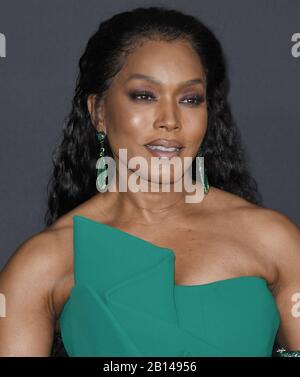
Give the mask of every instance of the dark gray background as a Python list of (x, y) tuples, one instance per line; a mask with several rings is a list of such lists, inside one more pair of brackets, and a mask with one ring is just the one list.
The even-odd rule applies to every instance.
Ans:
[(63, 127), (64, 118), (70, 110), (77, 71), (78, 60), (90, 36), (97, 29), (99, 22), (118, 12), (141, 6), (154, 5), (166, 5), (197, 16), (213, 30), (222, 43), (228, 60), (231, 83), (230, 100), (234, 116), (241, 131), (243, 140), (249, 154), (252, 171), (257, 180), (265, 201), (265, 206), (283, 213), (296, 223), (300, 225), (299, 182), (299, 167), (300, 103), (299, 99), (300, 77), (300, 59), (291, 55), (291, 36), (300, 31), (300, 0), (261, 0), (143, 1), (80, 0), (6, 1), (0, 0), (0, 32), (6, 35), (7, 57), (0, 59), (0, 105), (1, 119), (0, 156), (1, 166), (0, 269), (18, 245), (35, 233), (44, 229), (43, 218), (46, 208), (46, 187), (51, 166), (51, 154)]

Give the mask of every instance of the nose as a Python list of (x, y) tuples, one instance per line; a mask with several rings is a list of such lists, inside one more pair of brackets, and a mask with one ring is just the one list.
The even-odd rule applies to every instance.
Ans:
[(161, 105), (160, 109), (159, 110), (159, 115), (155, 123), (156, 128), (165, 128), (169, 130), (179, 129), (181, 127), (178, 114), (177, 111), (176, 103), (172, 102), (172, 100), (168, 101), (164, 101)]

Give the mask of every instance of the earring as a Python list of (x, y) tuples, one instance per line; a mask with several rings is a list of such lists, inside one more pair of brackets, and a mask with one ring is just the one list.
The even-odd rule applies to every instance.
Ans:
[[(204, 189), (204, 193), (207, 194), (209, 190), (210, 186), (209, 185), (208, 179), (204, 167), (204, 172), (203, 172), (201, 163), (200, 165), (199, 163), (199, 170), (201, 182)], [(198, 151), (197, 156), (198, 157), (202, 157), (201, 154), (201, 145)]]
[(100, 144), (100, 151), (99, 156), (100, 162), (98, 163), (97, 172), (97, 187), (100, 192), (104, 192), (106, 188), (107, 169), (106, 166), (105, 159), (105, 155), (104, 140), (106, 135), (104, 132), (100, 131), (98, 132), (97, 133), (97, 139), (99, 140)]

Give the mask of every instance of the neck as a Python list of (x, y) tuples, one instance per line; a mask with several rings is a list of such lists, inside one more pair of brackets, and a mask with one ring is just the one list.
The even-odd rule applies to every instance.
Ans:
[[(120, 190), (119, 182), (120, 180), (119, 174), (116, 174), (115, 181), (115, 191), (103, 194), (110, 197), (114, 212), (120, 214), (119, 218), (128, 219), (132, 222), (137, 222), (149, 225), (159, 223), (161, 224), (165, 221), (169, 221), (178, 215), (188, 211), (195, 202), (202, 201), (204, 197), (202, 185), (197, 181), (190, 180), (194, 190), (193, 192), (190, 185), (188, 192), (182, 179), (179, 186), (177, 183), (177, 190), (174, 189), (176, 185), (173, 181), (166, 184), (164, 184), (147, 181), (138, 176), (135, 182), (140, 181), (139, 186), (142, 190), (135, 187), (135, 193), (130, 187), (129, 177), (128, 177), (126, 186)], [(194, 201), (189, 202), (187, 198), (195, 197)]]

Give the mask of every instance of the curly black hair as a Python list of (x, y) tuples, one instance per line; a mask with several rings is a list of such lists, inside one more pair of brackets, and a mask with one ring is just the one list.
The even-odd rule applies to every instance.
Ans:
[[(105, 94), (115, 76), (122, 67), (127, 56), (146, 40), (160, 40), (164, 41), (183, 40), (189, 42), (198, 55), (205, 70), (207, 82), (207, 93), (208, 119), (207, 130), (201, 146), (202, 155), (205, 159), (205, 169), (210, 185), (237, 195), (254, 204), (262, 205), (262, 198), (258, 190), (256, 181), (250, 174), (245, 150), (242, 146), (240, 133), (233, 119), (228, 100), (229, 84), (225, 57), (220, 43), (212, 31), (198, 19), (181, 11), (160, 6), (161, 7), (141, 7), (114, 15), (100, 24), (98, 30), (91, 36), (79, 61), (79, 70), (71, 112), (66, 118), (61, 141), (52, 154), (53, 170), (47, 186), (48, 206), (44, 219), (46, 226), (50, 226), (55, 220), (98, 193), (96, 185), (96, 164), (99, 152), (97, 133), (87, 107), (87, 97), (93, 93), (99, 101)], [(108, 138), (105, 138), (106, 142), (105, 147), (107, 155), (112, 156)]]

